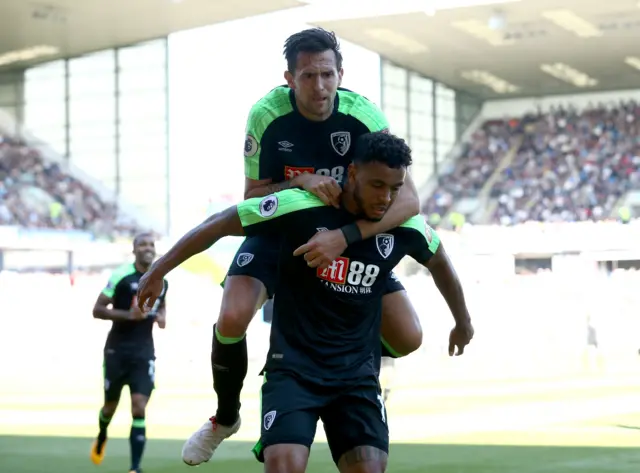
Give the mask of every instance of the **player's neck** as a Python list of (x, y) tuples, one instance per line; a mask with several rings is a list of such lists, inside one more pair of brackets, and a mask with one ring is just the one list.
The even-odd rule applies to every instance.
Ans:
[(346, 211), (354, 215), (358, 215), (358, 206), (354, 198), (353, 194), (350, 190), (348, 184), (346, 184), (341, 195), (341, 207)]
[(146, 265), (142, 263), (136, 261), (134, 264), (135, 267), (138, 272), (142, 273), (146, 273), (150, 266), (151, 265)]

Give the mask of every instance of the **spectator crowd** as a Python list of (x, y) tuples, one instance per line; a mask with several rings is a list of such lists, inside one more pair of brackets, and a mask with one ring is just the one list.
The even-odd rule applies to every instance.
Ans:
[(99, 237), (129, 237), (139, 231), (135, 222), (119, 213), (115, 204), (103, 201), (93, 189), (67, 173), (57, 163), (45, 162), (37, 151), (24, 144), (0, 134), (0, 225), (15, 225), (31, 229), (81, 230), (90, 232)]
[(516, 146), (513, 159), (500, 174), (490, 190), (490, 197), (497, 200), (490, 222), (508, 225), (530, 221), (563, 222), (610, 219), (614, 215), (620, 198), (629, 191), (640, 189), (640, 105), (634, 102), (624, 102), (608, 106), (602, 105), (589, 107), (582, 111), (571, 107), (556, 107), (547, 112), (502, 122), (488, 122), (473, 137), (451, 173), (440, 177), (437, 188), (423, 209), (426, 214), (438, 213), (443, 216), (450, 211), (455, 203), (466, 197), (476, 197), (512, 147)]

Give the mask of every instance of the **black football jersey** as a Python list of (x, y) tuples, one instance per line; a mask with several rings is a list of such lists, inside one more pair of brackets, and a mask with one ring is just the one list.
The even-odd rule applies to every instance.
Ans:
[(356, 217), (345, 210), (325, 205), (311, 193), (297, 189), (291, 189), (261, 198), (250, 199), (238, 205), (237, 209), (246, 235), (281, 234), (279, 269), (266, 371), (290, 370), (301, 376), (338, 382), (377, 374), (379, 359), (381, 309), (387, 276), (406, 254), (423, 264), (435, 254), (439, 244), (439, 237), (426, 223), (422, 216), (416, 216), (393, 230), (353, 244), (325, 270), (309, 268), (302, 256), (294, 257), (292, 252), (319, 231), (333, 230), (355, 221)]
[[(152, 333), (156, 310), (165, 299), (168, 288), (168, 283), (165, 279), (163, 290), (154, 307), (149, 313), (148, 317), (140, 321), (113, 321), (106, 343), (106, 348), (135, 349), (153, 351), (153, 340)], [(112, 300), (114, 309), (128, 311), (134, 303), (138, 288), (138, 282), (144, 273), (138, 271), (133, 263), (129, 263), (118, 268), (114, 271), (102, 293)]]
[(245, 177), (255, 180), (270, 179), (274, 182), (281, 182), (306, 172), (330, 176), (341, 182), (352, 159), (355, 141), (359, 137), (364, 134), (388, 129), (388, 123), (383, 113), (377, 106), (361, 95), (344, 89), (338, 89), (334, 104), (333, 114), (326, 120), (319, 122), (308, 120), (299, 113), (297, 109), (293, 90), (286, 86), (281, 86), (274, 89), (252, 107), (247, 123), (244, 154), (245, 160)]

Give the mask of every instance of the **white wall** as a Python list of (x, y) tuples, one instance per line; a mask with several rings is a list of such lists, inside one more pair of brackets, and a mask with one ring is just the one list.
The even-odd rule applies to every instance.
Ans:
[(515, 117), (520, 116), (528, 112), (534, 112), (541, 108), (544, 111), (555, 105), (566, 105), (570, 104), (579, 108), (583, 108), (593, 104), (618, 102), (621, 100), (628, 100), (632, 99), (640, 101), (640, 90), (627, 90), (621, 91), (550, 96), (548, 97), (534, 97), (518, 99), (488, 101), (483, 104), (482, 115), (485, 119), (498, 118)]

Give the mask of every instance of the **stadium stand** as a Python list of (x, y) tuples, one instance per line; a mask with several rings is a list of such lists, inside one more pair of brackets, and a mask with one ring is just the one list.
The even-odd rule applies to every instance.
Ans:
[(640, 143), (638, 139), (640, 108), (634, 101), (610, 107), (589, 108), (581, 112), (573, 108), (559, 108), (540, 116), (524, 130), (525, 138), (514, 160), (501, 174), (490, 194), (499, 199), (499, 205), (493, 216), (494, 222), (505, 224), (521, 223), (528, 220), (543, 221), (571, 221), (600, 220), (610, 218), (618, 199), (630, 190), (640, 188)]
[(39, 152), (20, 142), (7, 136), (0, 135), (0, 225), (15, 225), (27, 228), (46, 228), (62, 230), (81, 230), (90, 232), (99, 237), (117, 238), (130, 236), (141, 230), (136, 223), (119, 212), (114, 204), (103, 201), (91, 187), (66, 173), (58, 164), (45, 161)]
[(619, 201), (628, 191), (640, 189), (640, 141), (637, 137), (639, 129), (640, 107), (637, 103), (630, 101), (610, 105), (598, 104), (581, 111), (572, 107), (557, 107), (546, 113), (540, 113), (506, 121), (488, 121), (472, 138), (451, 172), (439, 177), (438, 186), (423, 208), (424, 213), (446, 215), (455, 202), (467, 197), (478, 197), (487, 184), (490, 198), (498, 200), (488, 222), (508, 225), (533, 221), (553, 222), (596, 221), (610, 219)]
[(464, 197), (476, 197), (482, 188), (486, 180), (492, 175), (500, 161), (511, 147), (513, 138), (521, 125), (517, 122), (512, 122), (498, 120), (485, 122), (480, 129), (474, 133), (470, 141), (466, 144), (462, 154), (451, 173), (440, 176), (438, 186), (424, 207), (424, 213), (445, 215), (456, 201)]

